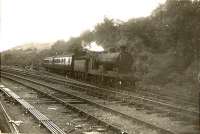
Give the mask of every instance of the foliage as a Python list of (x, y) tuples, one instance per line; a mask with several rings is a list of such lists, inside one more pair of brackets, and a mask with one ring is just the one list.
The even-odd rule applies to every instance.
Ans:
[(119, 42), (120, 36), (119, 25), (114, 22), (114, 20), (106, 18), (104, 18), (104, 22), (102, 23), (97, 24), (94, 31), (94, 35), (95, 41), (99, 44), (103, 45), (106, 48), (113, 47), (117, 42), (118, 40)]
[[(14, 63), (29, 64), (35, 56), (39, 59), (44, 58), (42, 57), (58, 55), (70, 53), (80, 53), (82, 50), (82, 41), (89, 43), (95, 41), (102, 46), (107, 49), (112, 47), (116, 48), (120, 45), (127, 45), (130, 49), (135, 57), (139, 57), (140, 53), (146, 51), (155, 54), (163, 54), (169, 51), (173, 51), (174, 55), (174, 59), (171, 64), (175, 70), (180, 70), (180, 72), (187, 68), (192, 62), (194, 59), (199, 57), (200, 47), (199, 48), (200, 42), (200, 0), (167, 0), (165, 4), (161, 5), (156, 9), (152, 13), (152, 15), (147, 17), (130, 19), (129, 21), (125, 22), (120, 22), (109, 18), (105, 18), (103, 22), (96, 25), (93, 31), (85, 31), (77, 37), (71, 37), (68, 41), (60, 40), (54, 43), (50, 50), (45, 50), (38, 53), (34, 50), (34, 51), (27, 52), (23, 50), (16, 50), (12, 52), (8, 52), (4, 53), (4, 59), (10, 59), (9, 64)], [(21, 57), (23, 60), (19, 61)]]
[(36, 49), (29, 49), (25, 50), (19, 49), (21, 50), (17, 50), (7, 51), (2, 54), (2, 63), (9, 65), (20, 65), (22, 66), (31, 65), (34, 60), (35, 58), (36, 60), (36, 56), (37, 54)]

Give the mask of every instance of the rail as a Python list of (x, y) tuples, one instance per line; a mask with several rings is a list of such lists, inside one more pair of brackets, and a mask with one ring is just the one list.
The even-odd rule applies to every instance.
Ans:
[[(98, 107), (100, 107), (104, 109), (105, 110), (112, 112), (121, 116), (132, 120), (135, 121), (139, 122), (149, 127), (149, 128), (153, 128), (158, 130), (164, 133), (168, 133), (172, 134), (175, 133), (169, 130), (167, 130), (158, 126), (154, 124), (154, 125), (149, 122), (144, 121), (133, 117), (125, 114), (103, 105), (97, 103), (88, 99), (82, 97), (76, 94), (71, 93), (67, 91), (62, 91), (54, 87), (51, 87), (47, 85), (40, 83), (36, 81), (21, 77), (16, 75), (12, 75), (12, 77), (13, 78), (9, 78), (10, 79), (16, 81), (18, 80), (14, 80), (13, 77), (15, 77), (20, 78), (20, 79), (28, 81), (41, 86), (47, 87), (53, 90), (58, 91), (58, 92), (67, 94), (79, 99), (81, 99), (81, 100), (97, 106)], [(55, 97), (50, 95), (50, 94), (47, 95), (55, 99), (56, 99), (61, 102), (66, 104), (66, 102), (64, 102), (58, 98)], [(28, 84), (24, 84), (20, 82), (18, 82), (24, 85), (33, 89), (35, 88), (34, 87), (30, 87)], [(2, 77), (7, 77), (7, 79), (9, 74), (10, 76), (11, 74), (6, 73), (8, 74), (7, 75), (7, 76), (2, 75), (4, 76)], [(36, 90), (37, 90), (39, 89), (34, 89)], [(70, 105), (69, 103), (68, 106)], [(80, 110), (79, 108), (78, 111)], [(110, 124), (109, 126), (111, 126)]]
[[(52, 133), (55, 134), (67, 134), (55, 124), (54, 123), (54, 122), (49, 119), (44, 115), (41, 113), (35, 108), (23, 99), (21, 98), (11, 90), (10, 89), (5, 87), (4, 85), (0, 85), (0, 90), (4, 92), (2, 93), (4, 93), (19, 103), (27, 110), (41, 123)], [(17, 132), (19, 133), (18, 130)]]
[(17, 126), (13, 121), (12, 123), (12, 118), (11, 117), (8, 113), (6, 108), (4, 104), (0, 101), (1, 108), (3, 112), (4, 116), (5, 118), (6, 116), (6, 121), (7, 119), (8, 123), (10, 123), (9, 126), (11, 130), (11, 133), (16, 134), (20, 134), (19, 128)]

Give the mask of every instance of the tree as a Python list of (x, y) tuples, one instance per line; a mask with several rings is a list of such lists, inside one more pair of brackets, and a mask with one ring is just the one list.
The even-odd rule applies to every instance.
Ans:
[(104, 47), (109, 48), (111, 46), (115, 45), (120, 38), (119, 30), (118, 28), (119, 26), (115, 23), (114, 22), (112, 19), (104, 18), (104, 22), (102, 23), (97, 24), (95, 27), (94, 32), (94, 36), (95, 40), (98, 44), (102, 44), (103, 46)]

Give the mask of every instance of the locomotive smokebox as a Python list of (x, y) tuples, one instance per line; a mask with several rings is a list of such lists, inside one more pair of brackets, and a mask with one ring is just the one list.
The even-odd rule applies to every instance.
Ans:
[(128, 54), (127, 47), (125, 46), (121, 46), (120, 49), (120, 53), (118, 57), (116, 62), (119, 74), (120, 73), (130, 73), (132, 69), (131, 69), (133, 62), (133, 58), (131, 54), (129, 52)]

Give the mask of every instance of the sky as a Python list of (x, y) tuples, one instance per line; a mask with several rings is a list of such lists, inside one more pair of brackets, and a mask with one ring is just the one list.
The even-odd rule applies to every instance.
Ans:
[(0, 51), (6, 50), (15, 46), (33, 42), (40, 43), (53, 42), (60, 39), (68, 40), (71, 37), (79, 36), (82, 32), (88, 30), (92, 30), (96, 24), (102, 22), (105, 17), (126, 21), (132, 18), (143, 17), (150, 15), (153, 10), (160, 4), (164, 3), (166, 0), (0, 0)]

